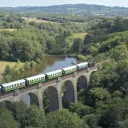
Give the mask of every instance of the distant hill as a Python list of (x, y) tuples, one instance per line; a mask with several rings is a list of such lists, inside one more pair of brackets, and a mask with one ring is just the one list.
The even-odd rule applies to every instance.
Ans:
[(26, 12), (43, 12), (52, 13), (57, 14), (55, 13), (64, 14), (69, 14), (86, 15), (91, 15), (100, 16), (98, 15), (107, 16), (120, 16), (127, 17), (128, 15), (128, 8), (122, 7), (113, 7), (98, 5), (79, 4), (64, 4), (66, 5), (62, 5), (46, 6), (48, 7), (42, 6), (30, 6), (14, 7), (0, 7), (0, 12), (23, 12), (21, 13)]

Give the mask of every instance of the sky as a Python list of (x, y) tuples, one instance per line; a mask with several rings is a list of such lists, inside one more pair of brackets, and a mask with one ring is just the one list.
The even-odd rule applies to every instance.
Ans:
[(94, 4), (102, 5), (111, 6), (119, 6), (128, 7), (128, 0), (0, 0), (0, 7), (9, 7), (24, 6), (47, 6), (54, 5), (69, 4), (75, 4), (79, 3)]

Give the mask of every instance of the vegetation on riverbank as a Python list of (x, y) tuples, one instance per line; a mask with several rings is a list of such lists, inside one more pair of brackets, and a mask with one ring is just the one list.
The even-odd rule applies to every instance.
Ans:
[(0, 62), (0, 80), (2, 78), (2, 74), (3, 74), (6, 66), (9, 65), (11, 67), (12, 67), (17, 63), (13, 62), (1, 61)]
[(9, 62), (11, 63), (6, 62), (7, 66), (6, 64), (6, 68), (4, 65), (4, 70), (1, 75), (2, 75), (1, 79), (1, 83), (3, 83), (13, 81), (20, 79), (21, 79), (21, 75), (23, 71), (24, 72), (26, 70), (30, 70), (37, 65), (37, 63), (33, 61), (29, 62), (25, 62), (25, 63), (19, 61), (17, 62)]

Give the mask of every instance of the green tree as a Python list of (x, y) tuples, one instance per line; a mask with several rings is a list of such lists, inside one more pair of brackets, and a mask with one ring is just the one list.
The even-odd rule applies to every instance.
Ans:
[(101, 83), (101, 76), (99, 75), (102, 75), (98, 72), (96, 72), (91, 75), (90, 83), (91, 87), (100, 87), (101, 85), (100, 81)]
[(128, 119), (127, 119), (124, 121), (119, 122), (118, 127), (119, 128), (128, 128)]
[(73, 46), (72, 44), (72, 48), (73, 52), (78, 53), (80, 53), (81, 49), (82, 40), (80, 38), (76, 38), (74, 41)]
[(119, 46), (116, 46), (114, 50), (111, 51), (111, 57), (115, 59), (117, 61), (125, 59), (128, 59), (128, 51), (126, 47), (127, 46), (121, 45), (117, 45)]
[(71, 103), (70, 107), (69, 105), (69, 110), (72, 112), (78, 113), (76, 114), (80, 117), (82, 117), (89, 114), (93, 112), (93, 108), (92, 108), (88, 106), (86, 106), (80, 103)]
[(27, 122), (26, 123), (27, 111), (27, 105), (25, 103), (21, 102), (16, 102), (13, 104), (13, 108), (12, 111), (14, 116), (16, 120), (20, 123), (21, 127), (24, 127), (25, 126)]
[(11, 112), (5, 109), (1, 109), (0, 112), (0, 128), (19, 128), (19, 126), (18, 122), (15, 121)]
[(107, 106), (106, 105), (110, 102), (111, 98), (111, 94), (106, 90), (108, 89), (100, 88), (92, 88), (91, 90), (90, 88), (88, 95), (88, 99), (87, 97), (89, 105), (94, 106), (92, 107), (97, 107), (106, 108)]
[(46, 121), (44, 112), (37, 107), (33, 105), (29, 107), (27, 111), (27, 115), (26, 119), (27, 125), (28, 126), (39, 128), (46, 128)]
[(93, 114), (90, 114), (85, 116), (84, 115), (83, 120), (85, 123), (86, 124), (90, 127), (88, 128), (98, 128), (98, 120), (99, 120), (97, 115)]
[(118, 122), (122, 120), (122, 113), (121, 109), (117, 106), (113, 105), (111, 105), (106, 111), (103, 115), (101, 119), (101, 123), (104, 128), (117, 128), (118, 124)]
[(77, 116), (78, 115), (74, 113), (70, 113), (68, 110), (64, 109), (62, 109), (57, 111), (56, 111), (48, 114), (47, 117), (47, 127), (49, 128), (88, 128), (87, 124), (86, 126), (85, 124), (84, 127), (83, 126), (83, 121)]

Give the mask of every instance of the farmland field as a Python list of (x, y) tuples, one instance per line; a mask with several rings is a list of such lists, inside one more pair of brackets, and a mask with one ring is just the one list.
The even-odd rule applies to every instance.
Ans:
[(9, 65), (11, 67), (15, 65), (17, 63), (15, 62), (10, 62), (4, 61), (0, 61), (0, 79), (2, 75), (2, 73), (3, 73), (6, 66)]
[(18, 29), (0, 29), (0, 31), (12, 31), (10, 32), (15, 31)]
[[(6, 66), (9, 65), (11, 67), (12, 67), (15, 66), (15, 68), (18, 69), (19, 69), (19, 68), (24, 66), (24, 63), (20, 62), (12, 62), (4, 61), (0, 61), (0, 80), (2, 76), (2, 75), (4, 72)], [(16, 66), (14, 65), (18, 65), (19, 66)]]
[(81, 38), (83, 40), (85, 36), (87, 33), (75, 33), (71, 35), (71, 38), (75, 39), (76, 38)]
[(46, 20), (42, 20), (34, 18), (21, 17), (24, 19), (28, 22), (32, 22), (33, 21), (37, 23), (54, 23), (58, 24), (60, 23), (48, 21)]

